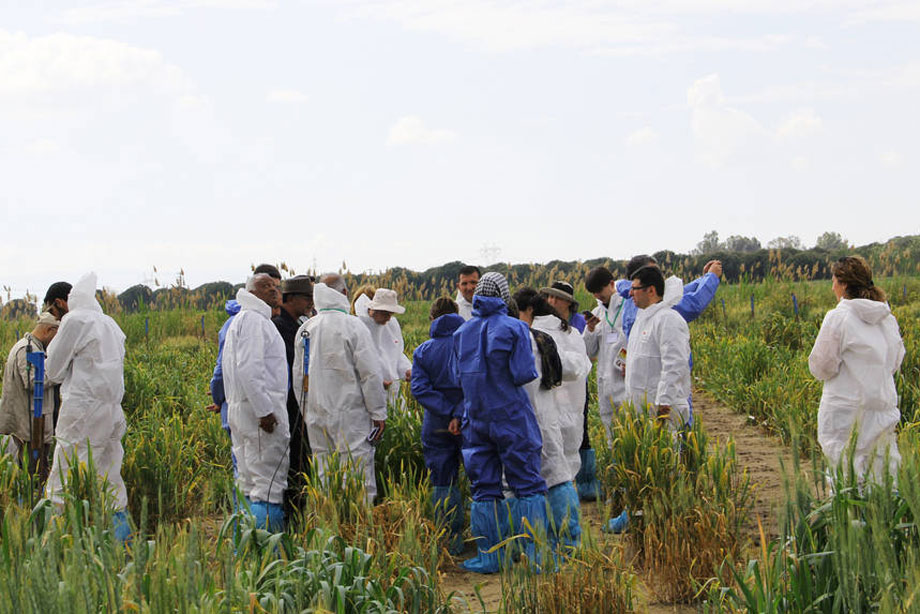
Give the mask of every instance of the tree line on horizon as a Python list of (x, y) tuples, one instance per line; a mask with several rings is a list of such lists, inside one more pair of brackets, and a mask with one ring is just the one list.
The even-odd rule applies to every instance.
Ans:
[[(758, 282), (767, 279), (798, 280), (830, 279), (830, 265), (841, 256), (856, 253), (868, 259), (876, 277), (920, 274), (920, 235), (896, 237), (884, 242), (852, 247), (837, 233), (825, 233), (814, 247), (803, 249), (797, 237), (781, 237), (770, 242), (765, 249), (754, 237), (732, 236), (722, 242), (715, 231), (706, 234), (689, 255), (665, 250), (653, 254), (667, 274), (673, 274), (688, 280), (698, 276), (707, 260), (722, 260), (724, 281), (731, 283), (742, 281)], [(208, 282), (192, 289), (184, 286), (184, 276), (179, 276), (171, 286), (154, 288), (138, 283), (118, 295), (102, 290), (97, 293), (106, 310), (112, 312), (134, 312), (146, 309), (165, 310), (183, 307), (204, 310), (222, 308), (226, 300), (233, 298), (242, 284), (223, 281)], [(342, 273), (350, 288), (367, 284), (395, 289), (403, 300), (433, 300), (441, 296), (455, 296), (459, 270), (467, 263), (454, 261), (419, 272), (397, 266), (380, 273), (352, 273), (343, 265)], [(512, 286), (547, 286), (552, 280), (565, 279), (577, 287), (591, 268), (605, 265), (617, 277), (625, 276), (626, 261), (603, 257), (580, 261), (553, 260), (544, 264), (535, 263), (519, 264), (495, 263), (479, 267), (484, 271), (498, 271), (504, 273)], [(36, 297), (7, 300), (0, 310), (0, 318), (11, 319), (35, 316), (38, 306)], [(282, 263), (281, 270), (291, 272)]]

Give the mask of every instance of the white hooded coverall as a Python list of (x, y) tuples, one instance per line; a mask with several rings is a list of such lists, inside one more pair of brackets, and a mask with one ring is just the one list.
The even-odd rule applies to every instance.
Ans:
[[(281, 504), (286, 487), (290, 460), (288, 447), (290, 435), (286, 405), (288, 369), (284, 341), (271, 319), (271, 309), (268, 304), (247, 290), (241, 288), (236, 295), (241, 308), (226, 333), (222, 357), (223, 378), (228, 405), (228, 417), (234, 454), (238, 470), (237, 484), (241, 492), (252, 501)], [(271, 434), (260, 428), (259, 420), (273, 413), (277, 421)]]
[(49, 346), (46, 363), (46, 374), (49, 381), (61, 383), (62, 402), (55, 434), (56, 443), (51, 470), (44, 494), (57, 506), (63, 505), (63, 484), (74, 454), (80, 462), (86, 462), (91, 450), (96, 473), (106, 480), (111, 491), (115, 510), (122, 511), (127, 507), (127, 492), (120, 472), (124, 453), (121, 441), (126, 429), (125, 417), (120, 404), (124, 393), (124, 374), (125, 336), (115, 321), (104, 313), (95, 297), (96, 275), (89, 272), (73, 286), (68, 299), (69, 312), (63, 316), (58, 332)]
[(406, 379), (406, 372), (411, 369), (412, 363), (405, 354), (405, 345), (400, 325), (394, 315), (383, 325), (377, 324), (368, 314), (368, 307), (372, 301), (366, 294), (362, 294), (355, 302), (355, 312), (360, 321), (365, 324), (377, 349), (380, 364), (382, 380), (392, 382), (387, 391), (387, 401), (390, 406), (395, 406), (399, 399), (400, 381)]
[(591, 313), (600, 320), (593, 331), (585, 329), (583, 337), (588, 356), (597, 360), (598, 408), (609, 446), (613, 444), (611, 431), (613, 415), (625, 398), (625, 382), (622, 367), (626, 364), (621, 355), (626, 349), (627, 338), (623, 329), (622, 314), (624, 307), (624, 299), (617, 293), (613, 293), (607, 307), (598, 299), (597, 306)]
[[(586, 381), (592, 365), (587, 355), (584, 340), (578, 330), (570, 326), (564, 332), (561, 327), (562, 321), (554, 315), (535, 316), (532, 327), (550, 335), (555, 342), (563, 367), (563, 383), (551, 391), (558, 416), (563, 446), (563, 452), (569, 467), (570, 475), (566, 481), (574, 480), (581, 466), (581, 457), (579, 452), (584, 432), (584, 406), (586, 394)], [(544, 476), (549, 487), (549, 479)]]
[(371, 503), (377, 492), (374, 470), (375, 448), (366, 440), (373, 427), (372, 420), (385, 420), (387, 416), (386, 398), (377, 351), (366, 326), (348, 313), (349, 303), (346, 296), (322, 283), (314, 285), (314, 298), (317, 314), (302, 325), (295, 336), (295, 353), (292, 371), (292, 385), (297, 399), (303, 403), (304, 347), (305, 335), (309, 340), (308, 387), (304, 417), (319, 476), (323, 477), (332, 452), (340, 453), (343, 461), (350, 455), (353, 464), (363, 472), (367, 497)]
[[(873, 479), (880, 483), (886, 471), (895, 476), (900, 459), (895, 429), (900, 419), (894, 376), (906, 353), (897, 322), (886, 303), (864, 299), (841, 299), (837, 306), (826, 314), (809, 359), (809, 367), (812, 374), (824, 383), (818, 414), (818, 442), (833, 468), (845, 460), (852, 431), (858, 429), (853, 461), (854, 470), (859, 478), (869, 470)], [(887, 451), (889, 464), (884, 464)]]
[(683, 282), (678, 278), (673, 276), (665, 280), (664, 300), (639, 310), (628, 341), (625, 378), (626, 396), (637, 408), (642, 408), (647, 402), (650, 406), (671, 406), (669, 425), (672, 431), (678, 431), (689, 422), (689, 399), (691, 391), (689, 327), (681, 315), (671, 308), (681, 300), (683, 293)]

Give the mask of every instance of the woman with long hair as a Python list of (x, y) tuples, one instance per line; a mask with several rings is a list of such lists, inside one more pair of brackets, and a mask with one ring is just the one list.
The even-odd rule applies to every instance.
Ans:
[(892, 314), (884, 292), (873, 283), (871, 269), (861, 256), (846, 256), (832, 265), (832, 288), (838, 300), (837, 306), (826, 314), (809, 359), (810, 372), (824, 384), (818, 415), (818, 441), (832, 469), (843, 463), (845, 472), (851, 469), (857, 479), (868, 477), (878, 483), (883, 483), (886, 472), (895, 477), (900, 459), (895, 429), (900, 419), (894, 376), (901, 364), (905, 351), (896, 319)]

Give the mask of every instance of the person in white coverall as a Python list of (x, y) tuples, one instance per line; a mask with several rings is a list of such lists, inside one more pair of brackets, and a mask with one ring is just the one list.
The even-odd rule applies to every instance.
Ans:
[[(905, 353), (897, 322), (886, 302), (885, 293), (873, 284), (871, 272), (865, 260), (857, 255), (839, 259), (832, 267), (832, 287), (839, 304), (826, 314), (809, 359), (809, 367), (812, 374), (824, 383), (818, 414), (818, 441), (831, 467), (835, 469), (842, 463), (846, 472), (850, 461), (856, 478), (861, 480), (866, 477), (878, 484), (883, 484), (886, 472), (896, 479), (900, 457), (897, 446), (896, 427), (900, 419), (894, 375), (899, 369)], [(857, 432), (851, 459), (850, 439), (855, 428)]]
[(387, 404), (395, 407), (399, 401), (400, 381), (411, 381), (411, 362), (405, 354), (405, 345), (400, 325), (393, 315), (405, 313), (405, 308), (398, 304), (396, 291), (379, 287), (374, 293), (373, 300), (366, 294), (361, 294), (354, 303), (355, 314), (368, 329), (377, 349), (381, 370), (381, 376), (384, 386), (387, 390)]
[(290, 433), (286, 406), (287, 398), (288, 369), (284, 341), (271, 319), (273, 310), (280, 303), (280, 294), (276, 282), (268, 274), (260, 273), (248, 278), (245, 289), (240, 289), (236, 295), (241, 309), (227, 329), (222, 356), (222, 367), (233, 453), (237, 461), (237, 486), (246, 499), (258, 526), (277, 532), (283, 530), (284, 516), (282, 505), (290, 461), (288, 451)]
[(63, 505), (63, 483), (66, 478), (72, 461), (86, 462), (91, 452), (96, 471), (110, 491), (115, 512), (115, 536), (124, 542), (131, 534), (126, 512), (127, 494), (121, 471), (124, 452), (121, 441), (126, 429), (125, 417), (120, 404), (124, 393), (124, 374), (125, 336), (115, 321), (104, 313), (95, 296), (97, 278), (94, 273), (87, 273), (74, 285), (66, 302), (68, 311), (63, 315), (59, 329), (49, 349), (45, 366), (47, 380), (61, 384), (62, 402), (55, 431), (56, 442), (52, 467), (44, 493), (58, 509)]
[(650, 414), (668, 425), (672, 432), (679, 433), (685, 429), (690, 419), (689, 398), (691, 390), (690, 367), (690, 341), (689, 328), (683, 317), (672, 308), (683, 297), (683, 283), (678, 277), (669, 277), (666, 281), (661, 270), (655, 265), (648, 265), (637, 270), (631, 277), (630, 294), (639, 310), (629, 338), (625, 371), (626, 398), (638, 409), (647, 407)]
[(458, 307), (458, 313), (465, 320), (470, 320), (472, 317), (473, 304), (472, 303), (477, 285), (481, 276), (481, 272), (478, 267), (471, 265), (466, 265), (459, 270), (458, 279), (458, 289), (456, 300)]
[[(574, 547), (579, 543), (581, 534), (579, 497), (573, 482), (580, 466), (578, 451), (582, 436), (582, 427), (567, 430), (563, 427), (572, 422), (572, 415), (582, 416), (583, 405), (572, 408), (566, 406), (568, 396), (561, 393), (566, 382), (574, 383), (583, 389), (584, 379), (592, 366), (582, 343), (574, 343), (568, 337), (573, 334), (580, 342), (580, 335), (559, 317), (543, 296), (532, 288), (522, 288), (513, 295), (518, 311), (519, 318), (531, 327), (531, 343), (538, 377), (524, 386), (533, 407), (543, 442), (541, 453), (541, 474), (548, 488), (546, 499), (552, 514), (549, 529), (550, 544), (555, 548), (564, 545)], [(574, 444), (574, 459), (566, 453), (566, 437)]]
[(341, 277), (335, 274), (326, 274), (314, 287), (314, 302), (318, 313), (302, 325), (295, 336), (295, 353), (292, 371), (292, 383), (295, 395), (305, 409), (303, 413), (319, 477), (323, 478), (333, 454), (338, 453), (343, 461), (350, 459), (356, 469), (363, 472), (367, 503), (372, 503), (377, 492), (374, 470), (375, 445), (383, 435), (387, 415), (386, 394), (380, 374), (380, 366), (375, 345), (366, 326), (348, 313), (347, 289)]

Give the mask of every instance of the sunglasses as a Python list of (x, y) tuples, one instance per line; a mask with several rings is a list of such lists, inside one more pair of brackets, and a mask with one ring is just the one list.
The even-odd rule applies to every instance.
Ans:
[(646, 289), (650, 287), (650, 285), (642, 285), (638, 286), (631, 286), (630, 290), (634, 292)]

